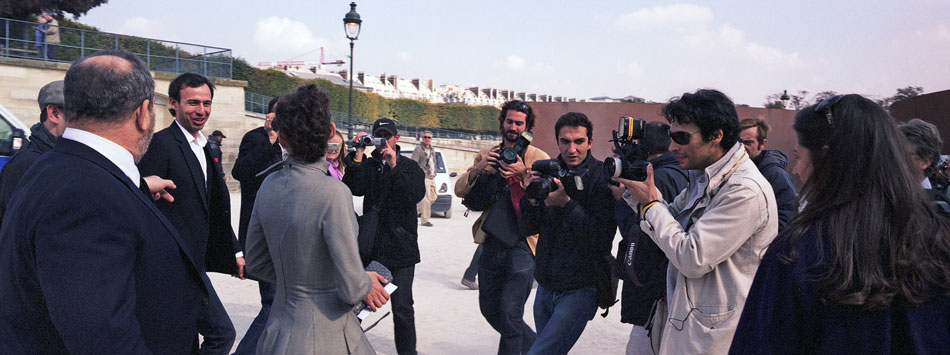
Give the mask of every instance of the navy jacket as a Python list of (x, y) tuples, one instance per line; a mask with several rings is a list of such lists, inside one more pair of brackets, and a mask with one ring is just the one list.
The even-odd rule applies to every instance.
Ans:
[(400, 154), (397, 144), (397, 162), (395, 167), (391, 168), (374, 155), (371, 159), (364, 156), (360, 163), (353, 161), (354, 151), (345, 156), (346, 170), (342, 180), (350, 189), (354, 196), (364, 196), (363, 205), (363, 214), (377, 204), (381, 204), (378, 232), (372, 258), (393, 271), (412, 266), (421, 261), (418, 244), (417, 204), (425, 195), (425, 174), (415, 161)]
[(788, 222), (796, 214), (796, 204), (797, 194), (788, 172), (786, 170), (788, 160), (783, 152), (776, 150), (762, 150), (758, 156), (752, 159), (761, 173), (772, 186), (773, 191), (775, 195), (779, 217), (779, 232), (781, 233)]
[(4, 214), (8, 202), (20, 180), (25, 176), (26, 172), (42, 154), (50, 150), (56, 142), (56, 137), (49, 132), (42, 123), (36, 123), (31, 128), (31, 135), (27, 145), (19, 149), (3, 167), (0, 173), (0, 220)]
[(238, 236), (242, 250), (245, 248), (247, 231), (251, 214), (258, 191), (266, 176), (255, 176), (281, 159), (281, 149), (277, 142), (270, 143), (266, 129), (262, 126), (247, 132), (242, 138), (238, 154), (232, 170), (232, 176), (240, 182), (241, 194), (241, 201)]
[(154, 134), (147, 151), (138, 165), (141, 175), (146, 176), (156, 175), (174, 182), (177, 188), (170, 191), (174, 199), (174, 203), (161, 199), (154, 203), (178, 230), (188, 245), (198, 264), (206, 267), (207, 271), (233, 274), (237, 273), (235, 255), (241, 249), (231, 227), (230, 208), (230, 195), (221, 175), (217, 174), (211, 157), (207, 147), (203, 149), (207, 162), (207, 181), (201, 170), (200, 165), (183, 133), (176, 123), (172, 122), (171, 126)]
[[(616, 217), (622, 238), (618, 246), (618, 269), (623, 281), (621, 296), (621, 322), (643, 326), (647, 320), (654, 301), (666, 294), (666, 278), (668, 259), (655, 243), (640, 227), (640, 217), (623, 199), (616, 203)], [(688, 184), (687, 174), (679, 168), (678, 161), (671, 152), (649, 161), (653, 165), (655, 186), (660, 190), (666, 202), (671, 203)], [(626, 259), (632, 259), (636, 279), (642, 286), (635, 285), (632, 275), (626, 275)], [(630, 242), (634, 243), (633, 255), (628, 255)]]
[[(612, 241), (617, 229), (614, 213), (615, 200), (607, 184), (607, 179), (603, 169), (603, 163), (589, 154), (578, 167), (589, 169), (582, 179), (585, 190), (580, 190), (564, 187), (571, 200), (562, 207), (546, 206), (543, 201), (533, 207), (528, 201), (527, 195), (522, 198), (520, 205), (519, 225), (522, 235), (539, 234), (535, 260), (535, 279), (548, 290), (565, 291), (584, 288), (596, 288), (599, 282), (607, 275), (603, 275), (604, 257), (610, 255)], [(566, 168), (562, 160), (562, 168)]]
[(183, 239), (147, 196), (138, 189), (121, 170), (96, 151), (75, 141), (60, 139), (53, 151), (40, 158), (28, 172), (34, 178), (23, 182), (13, 196), (0, 235), (0, 354), (190, 354), (196, 342), (199, 311), (207, 300), (207, 288)]
[[(788, 241), (790, 233), (780, 234), (770, 246), (758, 269), (733, 339), (729, 354), (945, 354), (950, 348), (950, 299), (946, 296), (935, 296), (925, 303), (915, 307), (898, 298), (889, 308), (876, 311), (865, 310), (862, 306), (826, 304), (819, 299), (818, 286), (813, 280), (815, 276), (826, 270), (830, 252), (826, 249), (822, 256), (817, 241), (818, 235), (812, 228), (803, 234), (795, 247), (799, 260), (793, 264), (785, 264), (778, 256), (789, 252)], [(830, 242), (826, 236), (821, 245), (828, 246)]]

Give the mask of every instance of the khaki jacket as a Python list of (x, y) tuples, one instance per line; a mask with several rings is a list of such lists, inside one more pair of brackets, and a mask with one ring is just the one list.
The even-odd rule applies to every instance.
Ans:
[[(495, 173), (496, 169), (492, 166), (488, 166), (484, 171), (475, 171), (475, 166), (480, 162), (486, 158), (491, 149), (482, 149), (475, 158), (473, 165), (469, 167), (466, 171), (458, 177), (455, 183), (455, 195), (460, 198), (464, 198), (472, 189), (476, 180), (477, 175), (483, 172), (491, 173)], [(551, 159), (549, 155), (543, 151), (539, 149), (529, 145), (525, 151), (524, 157), (525, 165), (528, 169), (537, 160)], [(481, 217), (474, 222), (473, 229), (473, 236), (476, 240), (476, 243), (480, 243), (479, 239), (484, 240), (484, 236), (478, 234), (483, 234), (480, 229), (481, 223), (485, 214), (483, 213)], [(533, 253), (535, 252), (538, 235), (527, 236), (527, 241)], [(523, 180), (521, 185), (525, 186)]]
[[(703, 171), (689, 170), (689, 186), (666, 208), (656, 205), (646, 211), (640, 228), (650, 236), (669, 259), (667, 282), (668, 319), (664, 324), (660, 354), (727, 354), (746, 299), (761, 258), (778, 231), (777, 206), (771, 186), (748, 157), (742, 145), (737, 143), (723, 157)], [(626, 193), (625, 198), (632, 207), (637, 208), (636, 201)]]

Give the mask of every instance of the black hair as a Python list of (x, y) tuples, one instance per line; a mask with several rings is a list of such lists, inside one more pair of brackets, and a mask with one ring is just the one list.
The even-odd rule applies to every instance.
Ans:
[(643, 138), (639, 140), (640, 146), (648, 153), (645, 155), (668, 153), (671, 140), (669, 135), (670, 125), (660, 121), (652, 121), (645, 125)]
[(808, 150), (812, 171), (805, 179), (801, 194), (804, 205), (787, 230), (788, 238), (775, 240), (788, 252), (778, 255), (784, 263), (797, 263), (798, 257), (795, 246), (808, 229), (817, 232), (816, 244), (804, 246), (818, 249), (817, 253), (822, 256), (816, 263), (826, 265), (825, 269), (817, 269), (811, 277), (818, 285), (818, 295), (824, 303), (862, 305), (870, 310), (890, 306), (897, 297), (913, 304), (923, 303), (930, 295), (941, 294), (946, 295), (950, 289), (950, 238), (947, 221), (937, 215), (912, 172), (907, 157), (907, 144), (892, 118), (876, 103), (859, 95), (843, 95), (819, 114), (814, 105), (804, 108), (796, 115), (793, 127), (798, 137), (798, 144)]
[(568, 112), (559, 117), (554, 126), (555, 134), (555, 138), (559, 137), (560, 129), (565, 126), (572, 127), (585, 127), (587, 131), (588, 142), (592, 139), (593, 126), (592, 123), (585, 114), (576, 112)]
[[(154, 99), (154, 81), (146, 65), (137, 57), (131, 53), (123, 51), (102, 51), (88, 57), (80, 59), (73, 63), (67, 72), (64, 81), (64, 102), (65, 118), (67, 122), (76, 122), (90, 120), (102, 123), (116, 123), (136, 110), (145, 100), (149, 100), (150, 108)], [(111, 56), (120, 58), (128, 62), (130, 68), (120, 65), (110, 65), (102, 63), (88, 63), (89, 59), (102, 56)]]
[(712, 89), (701, 89), (693, 93), (685, 93), (680, 97), (673, 97), (662, 109), (661, 114), (671, 123), (675, 122), (682, 125), (692, 123), (699, 127), (704, 142), (711, 141), (716, 131), (722, 130), (722, 138), (720, 145), (724, 151), (729, 151), (738, 140), (739, 132), (739, 120), (733, 101), (722, 92)]
[(267, 107), (267, 114), (275, 112), (276, 108), (276, 105), (280, 98), (280, 96), (275, 96), (277, 97), (274, 97), (268, 102)]
[[(199, 74), (187, 72), (189, 73), (184, 73), (175, 78), (169, 85), (168, 94), (169, 98), (174, 100), (180, 103), (181, 97), (181, 91), (185, 88), (197, 88), (203, 85), (207, 85), (210, 91), (212, 100), (214, 96), (215, 85), (207, 78)], [(170, 105), (168, 111), (174, 116), (176, 116), (176, 112)]]
[(899, 126), (909, 143), (913, 144), (914, 150), (910, 152), (919, 159), (924, 160), (930, 160), (931, 164), (924, 170), (923, 175), (928, 176), (935, 172), (937, 166), (940, 161), (940, 151), (944, 145), (936, 126), (920, 119), (915, 118)]
[(299, 86), (293, 93), (284, 95), (276, 104), (276, 116), (271, 126), (281, 134), (283, 143), (288, 146), (291, 156), (309, 163), (315, 162), (325, 156), (328, 140), (333, 135), (329, 110), (329, 97), (314, 84)]
[(535, 121), (535, 115), (532, 108), (525, 101), (519, 100), (512, 100), (503, 104), (498, 119), (500, 132), (504, 137), (504, 124), (508, 110), (512, 110), (526, 114), (525, 123), (526, 131), (532, 131)]

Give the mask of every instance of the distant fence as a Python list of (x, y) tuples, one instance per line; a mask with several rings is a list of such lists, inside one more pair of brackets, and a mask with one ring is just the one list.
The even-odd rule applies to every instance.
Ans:
[(41, 31), (43, 25), (33, 22), (4, 18), (0, 18), (0, 56), (41, 60), (57, 62), (69, 62), (105, 50), (123, 50), (133, 53), (145, 62), (151, 71), (177, 74), (187, 72), (192, 72), (215, 78), (232, 78), (232, 54), (230, 49), (193, 44), (144, 38), (105, 32), (58, 26), (52, 28), (58, 30), (59, 42), (55, 43)]
[[(451, 130), (444, 129), (402, 125), (397, 122), (397, 128), (400, 133), (401, 137), (407, 138), (421, 136), (424, 131), (432, 131), (435, 138), (470, 140), (482, 140), (499, 141), (501, 138), (497, 135), (485, 134)], [(352, 121), (348, 120), (348, 116), (347, 112), (343, 112), (330, 110), (332, 119), (336, 124), (338, 129), (345, 134), (350, 136), (360, 131), (365, 132), (369, 132), (372, 128), (372, 124), (377, 118), (354, 115)], [(274, 97), (259, 94), (245, 90), (245, 111), (267, 114), (267, 104)]]

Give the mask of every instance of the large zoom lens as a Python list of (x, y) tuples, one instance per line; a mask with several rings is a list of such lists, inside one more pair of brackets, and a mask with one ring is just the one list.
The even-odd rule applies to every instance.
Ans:
[(553, 178), (547, 177), (541, 177), (532, 181), (525, 189), (525, 193), (528, 198), (539, 201), (546, 199), (550, 193), (557, 190), (558, 186), (554, 183)]
[(646, 180), (647, 174), (647, 162), (643, 161), (635, 161), (633, 162), (614, 157), (607, 157), (604, 162), (604, 171), (609, 178), (619, 177), (625, 179), (637, 181), (642, 181)]

